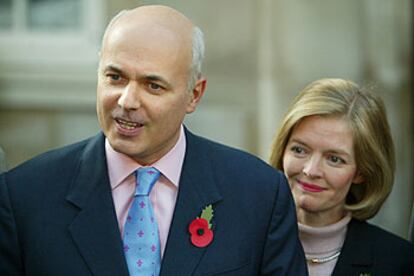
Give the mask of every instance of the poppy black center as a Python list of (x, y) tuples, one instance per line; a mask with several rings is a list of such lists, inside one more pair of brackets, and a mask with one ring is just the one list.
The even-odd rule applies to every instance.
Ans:
[(204, 234), (204, 229), (198, 229), (197, 232), (198, 235), (200, 236)]

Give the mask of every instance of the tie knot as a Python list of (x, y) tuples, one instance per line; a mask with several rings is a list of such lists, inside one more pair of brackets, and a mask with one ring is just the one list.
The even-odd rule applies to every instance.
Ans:
[(141, 167), (143, 168), (139, 168), (136, 172), (136, 177), (137, 183), (135, 195), (148, 195), (150, 192), (154, 184), (158, 179), (160, 175), (159, 171), (153, 167)]

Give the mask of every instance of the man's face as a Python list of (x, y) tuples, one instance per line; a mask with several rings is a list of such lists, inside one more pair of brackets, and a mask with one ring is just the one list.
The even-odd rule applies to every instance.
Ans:
[(187, 84), (189, 76), (189, 66), (191, 62), (191, 43), (165, 27), (148, 25), (130, 27), (126, 24), (122, 27), (114, 28), (107, 36), (103, 45), (98, 76), (97, 97), (97, 113), (100, 124), (109, 142), (114, 149), (131, 157), (143, 165), (148, 165), (158, 160), (174, 146), (179, 137), (180, 127), (186, 113), (193, 112), (204, 90), (205, 80), (200, 81), (194, 90), (189, 91)]

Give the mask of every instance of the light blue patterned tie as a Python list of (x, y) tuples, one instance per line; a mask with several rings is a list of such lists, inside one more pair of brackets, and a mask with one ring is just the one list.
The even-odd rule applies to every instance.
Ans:
[(137, 181), (136, 185), (135, 198), (129, 211), (127, 219), (124, 228), (124, 250), (128, 266), (130, 276), (158, 276), (160, 271), (161, 256), (160, 251), (160, 243), (157, 224), (151, 202), (149, 198), (149, 194), (154, 184), (160, 176), (160, 172), (152, 167), (142, 167), (136, 171), (136, 177)]

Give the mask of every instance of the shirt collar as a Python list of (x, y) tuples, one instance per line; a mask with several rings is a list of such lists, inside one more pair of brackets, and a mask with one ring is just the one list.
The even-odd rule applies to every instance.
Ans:
[[(161, 172), (162, 176), (166, 177), (170, 182), (178, 188), (184, 158), (186, 149), (186, 142), (184, 128), (181, 124), (179, 139), (172, 149), (160, 159), (151, 165)], [(142, 166), (129, 156), (114, 150), (107, 139), (105, 139), (105, 149), (107, 160), (107, 164), (110, 183), (112, 189), (115, 189), (119, 185), (130, 175), (135, 171)]]

